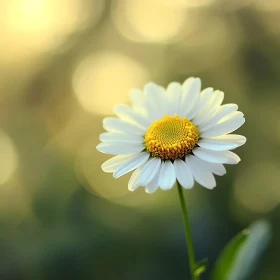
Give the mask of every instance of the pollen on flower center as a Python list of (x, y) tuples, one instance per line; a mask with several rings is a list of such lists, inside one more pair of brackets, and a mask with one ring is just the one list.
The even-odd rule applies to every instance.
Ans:
[(159, 157), (162, 159), (170, 159), (175, 160), (175, 159), (184, 157), (186, 154), (190, 153), (197, 143), (199, 139), (199, 133), (197, 127), (190, 121), (186, 118), (181, 118), (177, 116), (164, 116), (161, 120), (155, 121), (149, 128), (145, 136), (145, 140), (146, 150), (151, 153), (155, 157)]

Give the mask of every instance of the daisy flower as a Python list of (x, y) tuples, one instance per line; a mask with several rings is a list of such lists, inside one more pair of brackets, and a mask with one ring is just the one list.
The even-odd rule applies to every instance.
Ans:
[(133, 191), (142, 185), (147, 193), (153, 193), (159, 188), (163, 190), (170, 190), (177, 181), (183, 188), (188, 189), (194, 186), (195, 181), (206, 188), (213, 189), (216, 185), (214, 174), (221, 176), (225, 174), (226, 170), (223, 164), (236, 164), (241, 160), (232, 150), (244, 144), (247, 140), (243, 135), (229, 134), (240, 127), (245, 121), (243, 113), (238, 110), (237, 104), (229, 104), (221, 105), (224, 98), (224, 93), (209, 87), (201, 91), (201, 79), (190, 77), (182, 84), (175, 82), (170, 83), (166, 89), (154, 83), (145, 84), (144, 90), (134, 89), (130, 91), (130, 99), (132, 106), (124, 105), (118, 105), (113, 109), (117, 117), (109, 117), (104, 119), (103, 126), (107, 132), (100, 134), (100, 143), (96, 149), (103, 153), (116, 155), (101, 165), (103, 171), (113, 173), (113, 177), (117, 178), (129, 172), (134, 171), (131, 176), (128, 185), (129, 190)]

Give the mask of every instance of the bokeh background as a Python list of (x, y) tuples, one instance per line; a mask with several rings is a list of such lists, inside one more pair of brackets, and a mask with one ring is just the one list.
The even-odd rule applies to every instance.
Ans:
[[(98, 136), (102, 131), (102, 117), (113, 114), (113, 105), (128, 102), (129, 88), (142, 87), (150, 80), (165, 86), (172, 81), (182, 82), (189, 76), (201, 77), (204, 87), (210, 86), (225, 91), (225, 102), (238, 104), (247, 121), (238, 132), (248, 138), (247, 144), (236, 151), (243, 160), (236, 166), (228, 166), (226, 176), (217, 178), (218, 185), (212, 192), (197, 186), (185, 194), (191, 217), (197, 258), (208, 257), (211, 270), (220, 251), (233, 236), (254, 221), (261, 218), (269, 220), (273, 230), (273, 237), (252, 279), (279, 280), (280, 225), (279, 221), (280, 207), (280, 161), (279, 157), (280, 129), (280, 1), (274, 0), (107, 0), (0, 0), (0, 233), (0, 280), (93, 279), (101, 280), (114, 279), (188, 279), (188, 263), (182, 219), (176, 189), (167, 192), (159, 191), (149, 196), (141, 188), (131, 194), (127, 189), (128, 176), (117, 180), (102, 172), (100, 165), (110, 157), (97, 152), (95, 148), (99, 141)], [(203, 279), (210, 278), (208, 273)]]

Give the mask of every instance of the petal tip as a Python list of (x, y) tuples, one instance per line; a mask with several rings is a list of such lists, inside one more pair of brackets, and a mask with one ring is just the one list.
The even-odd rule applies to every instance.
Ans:
[(206, 187), (205, 185), (204, 187), (210, 190), (213, 190), (217, 185), (215, 181), (215, 184), (209, 185)]
[(101, 166), (102, 171), (105, 172), (106, 172), (107, 168), (106, 170), (106, 166), (104, 166), (104, 162)]
[(232, 159), (228, 159), (228, 162), (226, 163), (231, 164), (238, 164), (241, 160), (241, 158), (237, 156), (236, 158)]
[(194, 184), (190, 186), (181, 186), (185, 189), (188, 190), (193, 188), (194, 186)]
[(99, 143), (96, 147), (96, 148), (98, 151), (103, 153), (102, 148), (103, 144), (102, 146), (103, 143)]
[(145, 188), (145, 192), (148, 194), (152, 194), (156, 192), (154, 191), (150, 191), (149, 189)]
[(140, 185), (137, 184), (137, 185), (128, 186), (128, 190), (132, 192), (134, 192)]

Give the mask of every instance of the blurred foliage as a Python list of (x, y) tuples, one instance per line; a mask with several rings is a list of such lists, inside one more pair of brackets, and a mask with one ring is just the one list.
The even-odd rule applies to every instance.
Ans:
[(146, 195), (142, 188), (131, 194), (127, 189), (128, 176), (116, 180), (101, 171), (100, 166), (108, 157), (97, 152), (98, 136), (102, 131), (102, 118), (113, 113), (113, 105), (128, 102), (128, 90), (133, 87), (141, 87), (150, 80), (165, 86), (172, 81), (182, 82), (189, 76), (200, 76), (204, 87), (212, 86), (225, 92), (225, 102), (238, 104), (247, 121), (239, 132), (248, 138), (247, 144), (236, 151), (243, 158), (238, 166), (229, 166), (227, 175), (217, 179), (218, 186), (213, 192), (198, 186), (186, 192), (187, 202), (190, 209), (197, 259), (208, 258), (210, 267), (201, 279), (208, 279), (219, 253), (232, 237), (256, 219), (265, 218), (272, 224), (273, 234), (271, 242), (251, 279), (279, 280), (280, 276), (278, 261), (280, 245), (279, 205), (280, 199), (279, 147), (280, 133), (279, 113), (280, 33), (280, 1), (242, 0), (107, 0), (2, 0), (0, 4), (1, 28), (0, 53), (0, 228), (0, 280), (47, 279), (186, 279), (188, 266), (183, 227), (176, 190)]
[(219, 257), (212, 275), (212, 280), (242, 280), (251, 279), (251, 275), (254, 271), (259, 261), (264, 250), (267, 246), (271, 237), (271, 231), (270, 224), (265, 221), (259, 221), (252, 224), (249, 228), (244, 230), (234, 237), (229, 243), (223, 250)]
[(249, 234), (248, 238), (238, 252), (234, 265), (230, 272), (230, 276), (226, 279), (233, 280), (243, 280), (250, 279), (252, 272), (254, 272), (255, 268), (260, 260), (263, 252), (266, 248), (269, 243), (271, 236), (271, 228), (269, 223), (265, 221), (259, 221), (252, 224), (249, 228)]
[(223, 250), (219, 257), (214, 270), (212, 274), (212, 279), (222, 280), (223, 279), (228, 279), (231, 272), (234, 266), (238, 253), (240, 250), (244, 245), (248, 239), (248, 230), (243, 230), (243, 231), (236, 235)]

